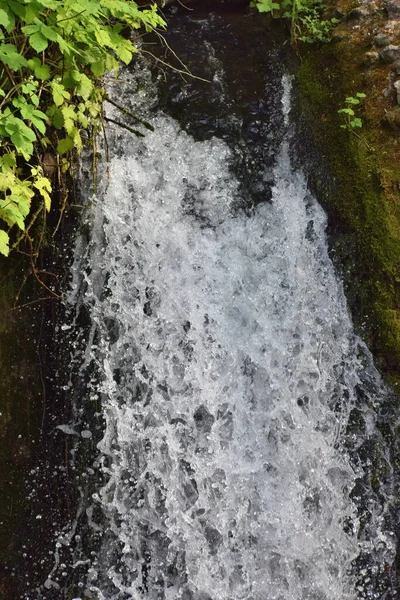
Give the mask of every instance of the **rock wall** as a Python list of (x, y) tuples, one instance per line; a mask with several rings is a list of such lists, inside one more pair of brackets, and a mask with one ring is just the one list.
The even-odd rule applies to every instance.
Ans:
[[(383, 373), (397, 390), (400, 379), (400, 149), (399, 138), (400, 116), (400, 23), (399, 4), (393, 0), (382, 1), (364, 0), (357, 5), (347, 0), (339, 0), (328, 7), (328, 14), (341, 17), (331, 43), (299, 47), (300, 65), (297, 78), (300, 90), (300, 113), (306, 117), (302, 127), (311, 127), (313, 141), (319, 152), (320, 170), (309, 169), (310, 181), (319, 194), (330, 216), (330, 228), (333, 256), (342, 274), (356, 327), (367, 341)], [(358, 117), (362, 119), (362, 127), (352, 131), (341, 127), (344, 123), (343, 118), (337, 111), (345, 106), (345, 97), (354, 96), (359, 92), (366, 93), (366, 98), (358, 105), (353, 107)]]

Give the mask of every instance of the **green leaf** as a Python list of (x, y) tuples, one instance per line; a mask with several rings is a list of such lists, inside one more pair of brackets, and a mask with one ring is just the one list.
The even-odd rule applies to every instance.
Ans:
[(92, 63), (90, 66), (90, 68), (93, 74), (96, 78), (102, 77), (104, 74), (106, 69), (104, 60), (100, 60), (100, 61)]
[(1, 22), (0, 24), (4, 27), (7, 33), (11, 33), (15, 26), (15, 16), (11, 9), (10, 4), (7, 0), (0, 0), (0, 10), (2, 11)]
[(32, 142), (36, 141), (36, 136), (32, 130), (20, 119), (15, 117), (11, 117), (5, 125), (5, 128), (8, 134), (12, 137), (15, 133), (19, 133), (23, 138)]
[(254, 5), (260, 13), (267, 12), (265, 13), (270, 12), (273, 10), (278, 10), (280, 7), (280, 5), (276, 3), (271, 0), (257, 0), (257, 2), (253, 3), (253, 7)]
[(93, 84), (91, 80), (83, 73), (77, 73), (77, 77), (74, 79), (77, 83), (77, 93), (81, 96), (86, 100), (89, 98), (93, 90)]
[(354, 105), (358, 105), (360, 102), (357, 98), (351, 97), (347, 97), (346, 99), (346, 103)]
[(64, 121), (64, 128), (69, 136), (72, 132), (75, 126), (76, 115), (75, 112), (75, 107), (72, 105), (64, 105), (61, 109), (62, 114)]
[(29, 36), (29, 43), (32, 48), (37, 52), (41, 52), (44, 50), (48, 47), (48, 41), (47, 39), (40, 31)]
[(95, 31), (95, 35), (97, 42), (101, 45), (99, 46), (104, 46), (113, 47), (113, 45), (110, 37), (108, 33), (105, 29), (101, 28), (100, 28)]
[(3, 230), (0, 230), (0, 251), (3, 255), (8, 256), (9, 252), (9, 237), (7, 233)]
[(131, 61), (133, 56), (133, 50), (129, 49), (125, 46), (126, 47), (122, 46), (116, 48), (116, 53), (118, 57), (123, 62), (128, 65)]
[(64, 154), (74, 148), (74, 142), (71, 138), (67, 137), (58, 141), (57, 148), (57, 153), (60, 155)]
[(33, 25), (27, 25), (21, 28), (21, 31), (28, 36), (33, 34), (39, 31), (39, 28), (37, 24)]
[(0, 160), (3, 167), (3, 169), (8, 170), (13, 169), (16, 165), (16, 161), (15, 154), (14, 152), (10, 152), (8, 153), (3, 155)]
[(58, 40), (60, 36), (58, 32), (52, 27), (48, 26), (44, 24), (40, 24), (40, 33), (49, 40), (52, 41), (58, 41)]
[(29, 214), (30, 210), (30, 202), (28, 202), (26, 198), (19, 196), (13, 201), (17, 201), (19, 211), (24, 218)]
[(35, 116), (32, 119), (32, 124), (37, 128), (39, 132), (43, 135), (46, 133), (46, 125), (42, 119)]
[(9, 33), (8, 29), (11, 24), (11, 19), (9, 15), (9, 12), (5, 10), (2, 8), (0, 8), (0, 25), (3, 26)]
[(10, 10), (14, 14), (20, 18), (26, 21), (26, 12), (25, 7), (20, 4), (20, 3), (13, 0), (4, 0), (0, 3), (3, 5), (4, 3)]
[(349, 108), (343, 108), (339, 110), (338, 109), (338, 113), (346, 114), (352, 116), (355, 114), (353, 110)]
[(39, 192), (42, 196), (45, 202), (45, 206), (47, 211), (49, 211), (51, 206), (51, 200), (50, 193), (52, 192), (52, 188), (50, 180), (46, 177), (38, 176), (36, 180), (34, 181), (33, 185)]
[(351, 127), (356, 128), (361, 128), (362, 126), (362, 120), (360, 118), (356, 117), (350, 123)]
[(61, 106), (65, 101), (70, 99), (70, 93), (66, 91), (64, 86), (62, 84), (52, 80), (51, 85), (53, 98), (54, 102), (57, 107)]
[(28, 60), (28, 65), (34, 72), (35, 77), (40, 80), (48, 80), (50, 77), (50, 67), (46, 64), (42, 64), (39, 58), (35, 57), (35, 58)]
[(119, 69), (119, 64), (115, 57), (110, 54), (108, 54), (106, 58), (106, 70), (110, 72), (114, 72), (115, 77), (119, 76), (118, 75)]
[(64, 125), (64, 119), (62, 113), (60, 109), (54, 106), (52, 106), (47, 112), (47, 113), (51, 120), (51, 124), (57, 129), (60, 130)]
[(2, 43), (0, 46), (0, 61), (7, 65), (11, 70), (16, 71), (22, 67), (27, 65), (27, 60), (21, 55), (19, 53), (15, 45), (13, 44), (6, 44)]

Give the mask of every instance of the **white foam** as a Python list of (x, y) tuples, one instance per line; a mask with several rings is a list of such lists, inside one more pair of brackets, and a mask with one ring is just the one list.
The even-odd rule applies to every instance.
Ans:
[[(94, 396), (101, 396), (105, 422), (104, 436), (99, 447), (106, 484), (92, 498), (105, 517), (102, 549), (89, 568), (87, 586), (102, 600), (136, 599), (142, 595), (149, 600), (354, 600), (357, 595), (351, 564), (362, 548), (357, 540), (358, 520), (349, 494), (360, 473), (340, 446), (362, 368), (356, 349), (364, 346), (354, 336), (343, 293), (328, 256), (325, 236), (326, 216), (310, 194), (302, 174), (292, 170), (285, 140), (275, 169), (272, 201), (259, 204), (250, 215), (236, 209), (240, 188), (231, 170), (231, 152), (223, 141), (194, 142), (171, 118), (161, 115), (155, 120), (156, 132), (136, 141), (119, 131), (109, 145), (124, 150), (123, 158), (112, 158), (105, 191), (91, 209), (94, 226), (88, 252), (90, 268), (85, 275), (85, 298), (93, 323), (83, 365), (95, 360), (104, 380)], [(282, 105), (286, 125), (290, 108), (290, 81), (285, 78)], [(375, 413), (365, 406), (365, 418), (370, 431), (374, 431)], [(78, 242), (76, 274), (83, 246)], [(70, 301), (77, 301), (76, 285)]]

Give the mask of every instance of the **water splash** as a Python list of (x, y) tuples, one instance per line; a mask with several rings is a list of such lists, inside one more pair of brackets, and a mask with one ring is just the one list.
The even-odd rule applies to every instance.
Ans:
[[(357, 595), (353, 563), (360, 552), (374, 552), (370, 535), (360, 535), (359, 511), (351, 493), (365, 469), (347, 443), (349, 418), (356, 405), (369, 427), (371, 437), (376, 436), (374, 404), (381, 385), (362, 342), (354, 335), (342, 290), (328, 256), (325, 235), (326, 217), (308, 190), (303, 175), (291, 167), (286, 137), (276, 162), (271, 202), (260, 203), (251, 212), (239, 209), (240, 187), (231, 170), (232, 155), (227, 145), (218, 139), (197, 143), (170, 118), (161, 114), (155, 119), (156, 134), (127, 144), (123, 132), (116, 135), (107, 188), (92, 210), (93, 227), (83, 301), (91, 311), (92, 333), (85, 355), (85, 364), (95, 362), (101, 381), (91, 396), (101, 399), (105, 423), (99, 463), (106, 483), (97, 491), (89, 508), (91, 526), (102, 539), (98, 552), (91, 558), (84, 585), (87, 595), (104, 600), (162, 599), (169, 600), (353, 600)], [(393, 560), (393, 546), (378, 517), (369, 528), (382, 540), (384, 561)], [(286, 127), (290, 108), (290, 79), (283, 78), (282, 108)], [(360, 409), (357, 397), (361, 386), (368, 399)], [(93, 513), (100, 510), (102, 517), (96, 524)], [(364, 379), (377, 381), (368, 388)], [(380, 511), (372, 502), (371, 513)]]

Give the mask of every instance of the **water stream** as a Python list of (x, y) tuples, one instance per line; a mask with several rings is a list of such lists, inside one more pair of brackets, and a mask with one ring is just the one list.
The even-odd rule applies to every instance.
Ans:
[[(378, 426), (380, 408), (391, 395), (381, 381), (363, 342), (354, 334), (343, 291), (328, 254), (325, 214), (307, 187), (305, 176), (291, 165), (290, 76), (275, 76), (271, 125), (262, 142), (269, 152), (252, 151), (209, 133), (196, 138), (163, 110), (156, 114), (153, 84), (138, 89), (134, 102), (151, 110), (156, 131), (139, 140), (120, 129), (108, 132), (111, 156), (90, 211), (90, 240), (78, 238), (70, 296), (71, 312), (83, 306), (91, 318), (89, 341), (79, 353), (79, 373), (92, 373), (75, 422), (58, 426), (64, 435), (80, 436), (83, 444), (98, 440), (95, 464), (85, 465), (85, 475), (95, 474), (96, 488), (82, 503), (76, 525), (58, 539), (55, 565), (42, 590), (45, 597), (90, 598), (109, 600), (351, 600), (359, 598), (396, 598), (396, 585), (391, 572), (397, 546), (392, 526), (393, 476), (389, 449)], [(75, 540), (70, 569), (77, 574), (67, 589), (62, 583), (68, 569), (61, 554)], [(215, 84), (224, 95), (224, 69), (208, 48)], [(101, 407), (101, 429), (86, 420), (84, 406)], [(78, 521), (86, 514), (86, 538), (97, 539), (94, 545), (80, 543)], [(232, 113), (226, 129), (241, 130), (244, 122)], [(74, 340), (74, 317), (64, 328)], [(129, 94), (129, 84), (119, 84), (118, 95)], [(381, 484), (370, 483), (379, 475)]]

